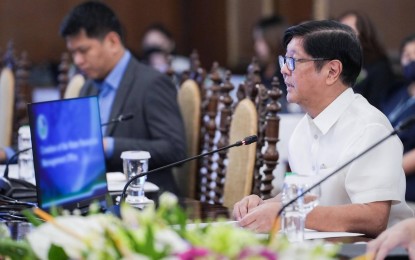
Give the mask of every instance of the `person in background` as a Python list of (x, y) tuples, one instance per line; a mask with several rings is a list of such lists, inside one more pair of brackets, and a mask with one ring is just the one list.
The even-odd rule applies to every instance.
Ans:
[[(287, 94), (287, 90), (281, 73), (279, 73), (280, 69), (277, 59), (278, 55), (282, 55), (284, 51), (282, 43), (282, 37), (284, 32), (288, 26), (282, 17), (275, 15), (271, 16), (265, 17), (257, 21), (253, 28), (252, 33), (254, 44), (254, 51), (259, 63), (262, 83), (270, 90), (272, 87), (272, 80), (275, 75), (279, 78), (280, 88), (283, 92), (284, 98)], [(280, 100), (281, 104), (281, 112), (288, 112), (286, 98)]]
[[(405, 38), (402, 42), (400, 48), (400, 62), (403, 70), (404, 82), (399, 84), (404, 87), (397, 87), (398, 91), (384, 104), (382, 110), (390, 121), (393, 127), (397, 127), (402, 122), (410, 118), (415, 116), (415, 33)], [(404, 146), (403, 166), (406, 176), (407, 189), (406, 190), (406, 199), (411, 207), (415, 209), (415, 160), (413, 155), (410, 155), (415, 153), (415, 126), (406, 131), (398, 133), (398, 135)]]
[(141, 45), (142, 61), (163, 73), (167, 71), (169, 64), (171, 58), (171, 64), (172, 68), (175, 73), (180, 74), (186, 70), (190, 69), (190, 63), (188, 59), (181, 56), (175, 55), (175, 42), (172, 33), (165, 28), (162, 24), (157, 23), (149, 26), (145, 31), (142, 37)]
[(1, 147), (0, 150), (0, 164), (3, 163), (4, 163), (8, 160), (7, 159), (11, 157), (11, 154), (9, 157), (6, 149), (8, 148), (6, 147)]
[(373, 255), (375, 260), (382, 260), (386, 258), (388, 253), (393, 249), (397, 247), (403, 247), (408, 250), (409, 259), (415, 259), (415, 218), (411, 218), (402, 221), (382, 233), (375, 239), (371, 241), (367, 244), (367, 254), (370, 258), (366, 259), (373, 259)]
[(353, 88), (355, 92), (362, 95), (374, 106), (379, 109), (387, 97), (394, 91), (393, 86), (395, 80), (395, 76), (386, 53), (379, 40), (377, 34), (375, 27), (367, 15), (357, 11), (347, 11), (338, 18), (340, 22), (349, 26), (354, 30), (358, 37), (362, 47), (363, 53), (363, 67)]
[[(289, 142), (289, 161), (292, 171), (300, 175), (321, 179), (393, 131), (392, 127), (386, 116), (370, 104), (361, 95), (353, 93), (352, 87), (361, 69), (362, 61), (362, 53), (358, 38), (350, 27), (335, 21), (312, 21), (288, 28), (284, 35), (285, 57), (279, 56), (280, 67), (287, 87), (287, 101), (299, 104), (306, 113), (293, 132)], [(393, 136), (362, 157), (341, 170), (321, 185), (321, 193), (320, 204), (307, 215), (305, 227), (320, 231), (337, 231), (358, 232), (374, 238), (391, 225), (405, 218), (413, 217), (413, 213), (404, 200), (405, 188), (405, 179), (402, 167), (402, 144), (397, 136)], [(281, 195), (264, 201), (256, 195), (250, 195), (235, 204), (233, 211), (234, 217), (241, 226), (260, 232), (266, 232), (270, 230), (282, 206)]]
[(12, 146), (1, 146), (0, 149), (0, 164), (4, 164), (8, 163), (8, 161), (13, 164), (16, 163), (17, 163), (18, 157), (15, 156), (18, 149), (17, 140), (14, 142), (17, 144), (12, 144)]
[[(98, 95), (100, 107), (101, 121), (106, 122), (121, 115), (133, 114), (134, 119), (118, 124), (112, 124), (102, 128), (104, 137), (103, 141), (108, 171), (122, 171), (122, 161), (120, 156), (123, 151), (138, 150), (148, 151), (151, 156), (149, 163), (149, 168), (157, 168), (183, 159), (186, 154), (186, 147), (183, 122), (176, 99), (177, 91), (171, 80), (165, 75), (137, 61), (125, 47), (120, 22), (114, 12), (105, 4), (98, 2), (85, 2), (72, 9), (62, 22), (60, 29), (61, 36), (65, 39), (67, 47), (71, 54), (75, 65), (89, 78), (79, 93), (83, 96)], [(148, 180), (160, 186), (160, 190), (167, 190), (179, 194), (171, 170), (167, 169), (148, 176)]]

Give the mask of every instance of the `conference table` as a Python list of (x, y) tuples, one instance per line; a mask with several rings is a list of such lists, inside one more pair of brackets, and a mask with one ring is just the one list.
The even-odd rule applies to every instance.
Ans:
[[(305, 230), (305, 240), (322, 239), (328, 243), (342, 244), (339, 254), (339, 259), (350, 259), (364, 253), (366, 244), (371, 238), (366, 237), (362, 234), (343, 232), (319, 232), (311, 230)], [(199, 220), (203, 222), (213, 222), (219, 219), (224, 220), (230, 224), (237, 225), (235, 221), (232, 220), (232, 214), (231, 210), (221, 205), (213, 204), (208, 203), (189, 198), (179, 198), (179, 203), (184, 209), (187, 215), (190, 220)], [(117, 198), (123, 188), (125, 181), (124, 175), (121, 173), (108, 173), (107, 176), (109, 192), (115, 198)], [(157, 204), (161, 192), (155, 184), (148, 183), (146, 189), (146, 196)], [(407, 253), (404, 249), (400, 248), (391, 252), (391, 253), (388, 259), (407, 259)], [(17, 177), (17, 165), (10, 165), (10, 177)], [(4, 169), (4, 165), (0, 165), (0, 176), (3, 175)]]

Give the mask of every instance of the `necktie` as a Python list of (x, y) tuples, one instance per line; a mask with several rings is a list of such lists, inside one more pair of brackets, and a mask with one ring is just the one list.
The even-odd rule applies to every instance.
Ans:
[[(109, 121), (110, 110), (111, 108), (111, 103), (110, 94), (112, 90), (111, 86), (105, 82), (104, 81), (100, 87), (99, 96), (98, 94), (100, 109), (101, 123), (105, 123)], [(103, 134), (105, 134), (106, 126), (103, 126), (102, 129)]]

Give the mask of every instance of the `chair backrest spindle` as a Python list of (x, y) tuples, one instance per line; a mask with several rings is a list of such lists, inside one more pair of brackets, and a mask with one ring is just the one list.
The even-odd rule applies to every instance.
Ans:
[[(220, 122), (219, 127), (220, 135), (217, 147), (218, 149), (229, 145), (229, 132), (232, 115), (232, 106), (233, 100), (229, 93), (234, 89), (234, 87), (230, 80), (231, 76), (231, 72), (227, 70), (225, 82), (221, 84), (221, 92), (220, 101), (222, 105), (220, 113)], [(221, 205), (224, 191), (224, 185), (226, 174), (226, 165), (227, 151), (223, 150), (218, 153), (216, 176), (215, 195), (214, 202)]]

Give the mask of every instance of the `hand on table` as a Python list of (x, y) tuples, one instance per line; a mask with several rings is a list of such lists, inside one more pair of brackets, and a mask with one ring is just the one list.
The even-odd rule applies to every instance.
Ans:
[(409, 254), (409, 259), (415, 259), (415, 218), (409, 218), (411, 219), (406, 219), (383, 232), (374, 240), (370, 241), (367, 246), (367, 254), (374, 254), (376, 260), (380, 259), (384, 259), (387, 255), (389, 251), (399, 246), (401, 246), (407, 249)]
[(278, 211), (281, 207), (281, 204), (277, 198), (272, 199), (264, 201), (256, 195), (251, 195), (246, 197), (239, 202), (235, 204), (233, 212), (234, 218), (238, 221), (240, 226), (257, 232), (269, 232), (271, 229), (277, 216)]
[(259, 196), (255, 195), (249, 195), (238, 202), (234, 204), (233, 213), (234, 218), (238, 221), (242, 219), (250, 210), (258, 206), (264, 202)]

